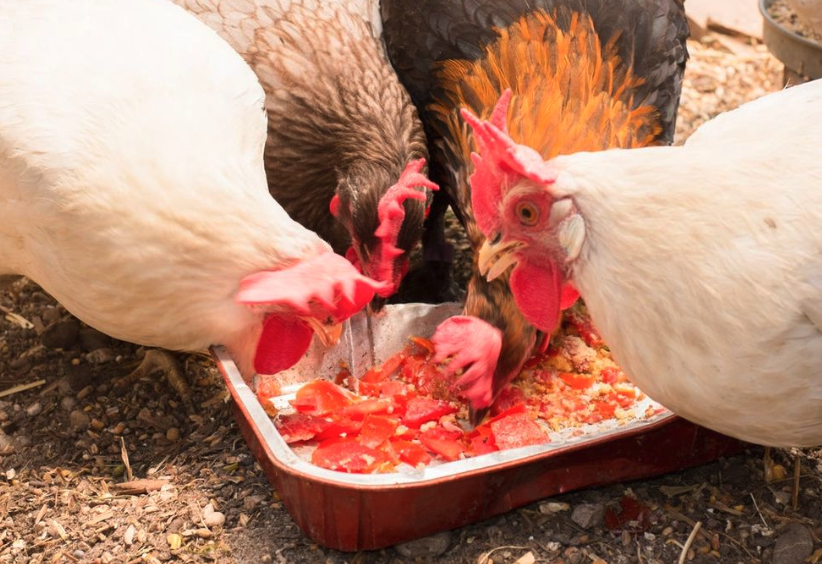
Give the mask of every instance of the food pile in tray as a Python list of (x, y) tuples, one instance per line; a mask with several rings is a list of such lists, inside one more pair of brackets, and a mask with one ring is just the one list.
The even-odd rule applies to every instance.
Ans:
[(472, 457), (506, 449), (548, 443), (559, 438), (596, 432), (604, 426), (616, 426), (654, 416), (664, 411), (628, 381), (594, 328), (582, 304), (566, 312), (562, 329), (555, 335), (546, 351), (529, 360), (516, 380), (506, 389), (491, 409), (490, 418), (472, 430), (467, 423), (468, 408), (453, 385), (459, 374), (448, 378), (432, 359), (435, 350), (429, 340), (413, 336), (405, 348), (362, 375), (354, 375), (343, 365), (334, 381), (315, 380), (300, 387), (286, 409), (276, 410), (271, 400), (282, 393), (274, 376), (259, 380), (256, 394), (285, 441), (294, 447), (308, 447), (311, 462), (323, 468), (352, 473), (390, 472)]

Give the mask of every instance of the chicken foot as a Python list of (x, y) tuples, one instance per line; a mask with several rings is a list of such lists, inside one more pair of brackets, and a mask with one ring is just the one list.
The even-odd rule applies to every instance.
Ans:
[(144, 377), (149, 376), (157, 372), (163, 372), (167, 381), (179, 396), (189, 413), (194, 413), (194, 408), (191, 389), (185, 376), (180, 369), (176, 358), (171, 352), (161, 349), (149, 349), (138, 367), (129, 374), (118, 380), (115, 385), (121, 388), (129, 387)]

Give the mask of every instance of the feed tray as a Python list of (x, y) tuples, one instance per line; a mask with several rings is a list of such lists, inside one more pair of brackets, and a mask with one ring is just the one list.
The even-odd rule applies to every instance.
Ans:
[[(650, 477), (697, 465), (740, 451), (745, 444), (690, 423), (666, 411), (649, 418), (638, 418), (618, 426), (614, 421), (581, 427), (579, 431), (552, 434), (550, 443), (495, 452), (471, 458), (415, 469), (405, 467), (394, 473), (361, 475), (326, 470), (310, 463), (305, 451), (290, 449), (223, 347), (215, 347), (212, 352), (234, 401), (235, 414), (244, 437), (292, 516), (305, 533), (318, 543), (342, 551), (374, 550), (482, 520), (549, 496), (583, 488)], [(279, 375), (284, 396), (272, 399), (276, 405), (284, 406), (289, 393), (302, 383), (319, 378), (333, 379), (344, 360), (355, 374), (361, 374), (403, 347), (409, 335), (429, 336), (441, 321), (460, 311), (454, 304), (438, 305), (407, 304), (387, 307), (379, 316), (360, 314), (347, 321), (340, 343), (329, 350), (314, 344), (298, 365)]]

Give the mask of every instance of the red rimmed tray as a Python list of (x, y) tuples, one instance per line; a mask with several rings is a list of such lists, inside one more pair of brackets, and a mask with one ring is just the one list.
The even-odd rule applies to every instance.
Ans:
[[(546, 444), (503, 451), (413, 471), (371, 475), (344, 474), (316, 467), (289, 448), (224, 349), (218, 347), (211, 350), (233, 398), (236, 418), (246, 440), (286, 507), (302, 530), (319, 544), (342, 551), (378, 549), (491, 517), (549, 496), (578, 489), (651, 477), (701, 464), (741, 451), (746, 444), (690, 423), (669, 413), (580, 437), (572, 437)], [(433, 327), (454, 308), (413, 305), (391, 307), (381, 324), (400, 334), (421, 334), (420, 327)], [(348, 323), (337, 356), (341, 353), (356, 364), (372, 364), (381, 360), (372, 343), (358, 353), (354, 348), (352, 336), (374, 332), (375, 321), (359, 315)], [(333, 350), (324, 363), (316, 350), (285, 378), (290, 381), (316, 377), (333, 377), (336, 359)]]

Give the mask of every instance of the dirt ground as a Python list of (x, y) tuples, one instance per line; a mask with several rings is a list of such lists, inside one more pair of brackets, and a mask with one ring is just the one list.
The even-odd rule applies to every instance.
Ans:
[[(319, 547), (296, 527), (249, 452), (233, 420), (220, 377), (209, 358), (195, 354), (183, 358), (185, 372), (194, 389), (195, 412), (189, 415), (165, 380), (150, 377), (122, 390), (115, 381), (135, 367), (144, 350), (113, 340), (79, 324), (39, 288), (24, 279), (0, 295), (0, 564), (97, 562), (338, 563), (384, 563), (428, 561), (447, 563), (666, 563), (679, 561), (736, 563), (771, 562), (782, 564), (819, 561), (822, 556), (822, 499), (818, 488), (822, 473), (816, 452), (802, 452), (802, 488), (798, 511), (790, 508), (791, 453), (777, 452), (777, 482), (764, 482), (760, 448), (696, 469), (651, 480), (574, 493), (539, 502), (494, 519), (402, 547), (370, 553), (344, 554)], [(748, 47), (709, 36), (700, 43), (692, 42), (678, 129), (680, 143), (702, 122), (721, 111), (781, 87), (781, 66), (761, 47)], [(604, 513), (626, 502), (625, 497), (637, 500), (629, 524), (605, 524)], [(29, 390), (6, 393), (20, 384), (34, 384)]]

